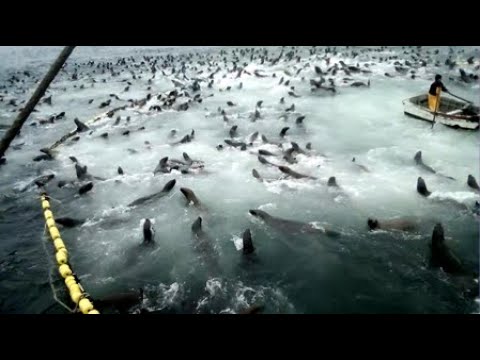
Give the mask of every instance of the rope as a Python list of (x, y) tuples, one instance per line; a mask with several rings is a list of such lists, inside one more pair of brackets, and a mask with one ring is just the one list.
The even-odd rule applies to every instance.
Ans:
[[(49, 263), (49, 282), (52, 292), (53, 299), (68, 311), (71, 313), (75, 312), (74, 311), (58, 298), (56, 290), (53, 284), (52, 272), (53, 264), (49, 256), (45, 243), (47, 242), (42, 237), (41, 243), (42, 241), (42, 246), (44, 250), (47, 260)], [(45, 224), (44, 235), (45, 235), (47, 228)]]
[[(50, 196), (45, 195), (47, 201), (48, 200), (53, 200), (58, 203), (61, 204), (62, 204), (62, 201), (61, 201)], [(42, 195), (38, 197), (36, 196), (34, 197), (42, 201), (43, 200), (42, 196), (44, 195)], [(44, 188), (40, 188), (42, 189), (42, 194), (46, 193)]]

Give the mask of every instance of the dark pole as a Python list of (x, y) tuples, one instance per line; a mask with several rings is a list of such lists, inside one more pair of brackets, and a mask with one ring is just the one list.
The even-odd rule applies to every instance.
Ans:
[(50, 84), (54, 79), (76, 46), (66, 46), (62, 51), (50, 68), (49, 70), (25, 106), (20, 112), (15, 120), (0, 142), (0, 158), (1, 160), (10, 144), (20, 131), (23, 125), (37, 104), (45, 93)]

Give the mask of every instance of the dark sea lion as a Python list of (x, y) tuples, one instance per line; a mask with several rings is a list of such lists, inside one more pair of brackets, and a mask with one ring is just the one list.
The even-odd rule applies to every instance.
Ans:
[(54, 178), (55, 178), (55, 175), (54, 174), (51, 174), (47, 175), (41, 176), (35, 179), (20, 191), (23, 192), (25, 191), (32, 186), (35, 185), (40, 188), (43, 187)]
[(82, 195), (88, 192), (93, 189), (93, 182), (89, 182), (81, 186), (78, 192), (81, 196)]
[(293, 178), (298, 179), (306, 178), (309, 179), (314, 179), (312, 180), (318, 179), (315, 177), (306, 175), (298, 173), (289, 168), (289, 167), (280, 165), (282, 166), (278, 166), (278, 169), (283, 173), (293, 177)]
[(76, 219), (68, 217), (62, 217), (60, 218), (55, 218), (55, 222), (65, 227), (71, 228), (80, 225), (82, 225), (87, 220), (81, 219)]
[(474, 176), (470, 174), (467, 179), (467, 183), (469, 187), (478, 191), (480, 191), (480, 188)]
[(424, 163), (422, 157), (422, 151), (419, 151), (415, 154), (414, 159), (415, 163), (421, 167), (423, 169), (428, 172), (447, 178), (451, 180), (456, 180), (452, 177), (448, 176), (438, 173), (432, 168)]
[(160, 159), (158, 164), (156, 168), (154, 170), (154, 175), (158, 173), (170, 173), (171, 169), (168, 166), (168, 157), (163, 157), (165, 158)]
[(441, 267), (446, 272), (452, 274), (464, 274), (465, 271), (461, 262), (458, 258), (448, 247), (445, 242), (443, 225), (439, 223), (435, 225), (433, 230), (430, 247), (430, 265), (433, 267)]
[(251, 143), (252, 143), (258, 138), (259, 132), (257, 131), (255, 132), (250, 136), (249, 141)]
[(337, 187), (337, 188), (339, 187), (336, 181), (336, 177), (331, 177), (328, 179), (327, 186), (332, 187)]
[(417, 192), (423, 196), (428, 197), (431, 193), (432, 192), (428, 191), (426, 184), (423, 178), (422, 177), (418, 177), (417, 182)]
[(283, 232), (287, 232), (293, 235), (306, 234), (324, 234), (328, 236), (335, 237), (339, 236), (341, 234), (333, 230), (327, 229), (318, 229), (309, 224), (293, 220), (289, 220), (276, 217), (272, 216), (264, 211), (260, 210), (249, 210), (250, 214), (263, 220), (267, 224)]
[(143, 244), (147, 245), (150, 244), (154, 243), (154, 241), (155, 231), (151, 222), (149, 218), (145, 219), (142, 227), (143, 231)]
[(101, 298), (96, 298), (92, 300), (98, 310), (102, 311), (108, 308), (113, 308), (122, 313), (127, 313), (129, 309), (143, 301), (143, 289), (139, 289), (139, 291), (131, 291), (123, 293), (119, 293), (111, 295)]
[(74, 119), (74, 123), (75, 123), (77, 127), (76, 131), (79, 132), (84, 132), (90, 130), (90, 128), (86, 125), (77, 119)]
[(173, 179), (166, 183), (164, 187), (160, 192), (152, 194), (152, 195), (145, 196), (138, 199), (129, 204), (128, 203), (128, 207), (139, 205), (159, 199), (167, 195), (172, 189), (175, 186), (176, 180)]
[(283, 138), (286, 134), (286, 132), (291, 128), (289, 127), (284, 127), (280, 132), (279, 136)]
[(305, 119), (305, 116), (301, 116), (297, 118), (295, 122), (297, 125), (303, 124), (303, 120)]
[(186, 199), (188, 204), (192, 203), (195, 207), (200, 208), (204, 208), (203, 204), (200, 202), (196, 195), (191, 189), (184, 187), (183, 186), (180, 190)]
[(238, 127), (239, 126), (236, 125), (232, 126), (232, 127), (229, 132), (230, 137), (233, 138), (236, 136), (236, 132)]
[(200, 252), (203, 257), (207, 260), (210, 272), (215, 271), (215, 272), (219, 270), (217, 255), (214, 246), (213, 242), (208, 236), (203, 229), (202, 224), (203, 221), (201, 217), (198, 217), (191, 227), (191, 231), (196, 241), (195, 246), (195, 250)]
[(427, 165), (423, 163), (422, 155), (422, 151), (419, 151), (415, 154), (414, 159), (415, 163), (420, 166), (425, 170), (432, 173), (436, 173), (436, 171)]
[(352, 160), (353, 163), (360, 169), (365, 172), (371, 172), (367, 169), (369, 168), (367, 168), (363, 165), (356, 163), (356, 161), (355, 156)]
[(253, 253), (255, 249), (253, 245), (250, 229), (246, 229), (242, 236), (243, 244), (243, 253), (244, 255), (248, 255)]
[(278, 165), (272, 163), (265, 159), (263, 156), (260, 155), (256, 158), (258, 158), (259, 162), (265, 165), (270, 165), (276, 167), (278, 167)]
[(400, 219), (383, 220), (379, 221), (378, 219), (373, 219), (369, 218), (367, 221), (368, 226), (370, 230), (374, 230), (378, 229), (387, 230), (409, 231), (413, 231), (417, 230), (418, 226), (416, 222), (409, 219), (404, 219), (398, 218)]

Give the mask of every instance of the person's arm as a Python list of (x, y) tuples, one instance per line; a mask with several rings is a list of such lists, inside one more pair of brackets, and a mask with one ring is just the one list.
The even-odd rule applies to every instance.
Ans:
[(443, 82), (440, 83), (442, 90), (443, 91), (447, 93), (449, 93), (449, 92), (445, 86), (444, 86)]

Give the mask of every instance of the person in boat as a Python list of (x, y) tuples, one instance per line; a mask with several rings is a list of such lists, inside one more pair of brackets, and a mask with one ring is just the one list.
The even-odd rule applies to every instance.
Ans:
[(430, 89), (428, 93), (428, 106), (430, 110), (434, 112), (439, 110), (440, 106), (440, 95), (442, 90), (446, 93), (450, 93), (441, 81), (442, 77), (441, 75), (436, 75), (435, 77), (435, 81), (431, 84)]

